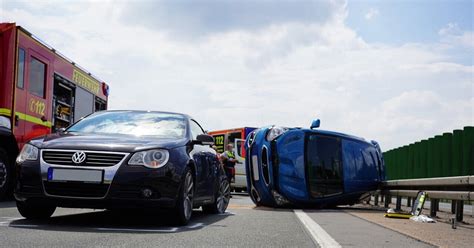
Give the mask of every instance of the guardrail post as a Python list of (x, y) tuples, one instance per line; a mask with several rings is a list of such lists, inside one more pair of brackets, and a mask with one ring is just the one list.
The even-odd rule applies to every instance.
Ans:
[(413, 198), (409, 197), (407, 199), (407, 207), (411, 207), (411, 202), (412, 204), (411, 199)]
[(463, 221), (464, 202), (465, 201), (459, 200), (457, 200), (456, 203), (456, 220), (460, 222)]
[(374, 197), (374, 206), (378, 206), (379, 202), (379, 194), (375, 194)]
[(452, 200), (451, 203), (451, 212), (453, 215), (456, 211), (456, 203), (458, 203), (454, 200)]
[(401, 210), (401, 204), (402, 198), (401, 196), (397, 196), (396, 201), (396, 209), (397, 211)]
[(430, 199), (430, 217), (436, 217), (436, 210), (437, 212), (436, 206), (436, 202), (439, 200), (435, 199)]

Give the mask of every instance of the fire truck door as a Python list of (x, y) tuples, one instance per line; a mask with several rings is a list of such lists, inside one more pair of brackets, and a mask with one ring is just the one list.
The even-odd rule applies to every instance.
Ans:
[(49, 60), (30, 49), (28, 49), (25, 58), (25, 65), (24, 84), (22, 89), (17, 87), (15, 99), (15, 112), (14, 116), (15, 122), (15, 134), (20, 137), (19, 142), (21, 147), (26, 142), (36, 137), (50, 133), (51, 123), (51, 111), (49, 107), (52, 104), (47, 104), (47, 99), (51, 97), (47, 93), (51, 91), (52, 77), (49, 77), (50, 64)]
[(13, 132), (15, 135), (17, 141), (22, 148), (23, 141), (25, 124), (24, 121), (20, 121), (18, 112), (21, 113), (25, 113), (26, 105), (26, 91), (25, 87), (26, 75), (26, 49), (19, 47), (18, 50), (16, 83), (15, 90), (15, 101), (12, 112), (13, 118)]

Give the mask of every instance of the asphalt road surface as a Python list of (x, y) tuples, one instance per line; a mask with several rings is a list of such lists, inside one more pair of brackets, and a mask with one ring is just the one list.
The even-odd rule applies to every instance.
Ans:
[(186, 227), (174, 227), (168, 214), (156, 214), (136, 212), (115, 212), (100, 210), (58, 208), (53, 217), (46, 221), (32, 221), (22, 218), (16, 209), (14, 202), (0, 202), (0, 247), (165, 247), (430, 247), (430, 245), (354, 216), (346, 212), (344, 208), (327, 210), (310, 210), (276, 209), (261, 207), (255, 208), (247, 195), (233, 195), (230, 206), (225, 214), (217, 215), (207, 215), (198, 210), (194, 210), (191, 222)]

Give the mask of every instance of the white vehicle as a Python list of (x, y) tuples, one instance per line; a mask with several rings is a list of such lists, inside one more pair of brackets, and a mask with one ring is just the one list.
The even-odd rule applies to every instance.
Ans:
[(235, 179), (231, 186), (234, 190), (235, 192), (239, 192), (246, 191), (247, 189), (246, 171), (245, 168), (245, 158), (242, 154), (242, 149), (241, 149), (245, 143), (245, 140), (241, 139), (236, 139), (234, 142), (234, 152), (235, 156), (238, 161), (235, 165)]

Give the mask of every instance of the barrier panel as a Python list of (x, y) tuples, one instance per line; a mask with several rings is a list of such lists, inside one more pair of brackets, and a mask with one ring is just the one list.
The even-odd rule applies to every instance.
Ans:
[(445, 133), (407, 145), (384, 152), (385, 165), (386, 169), (386, 176), (388, 180), (403, 179), (423, 178), (444, 177), (470, 175), (474, 175), (474, 163), (473, 159), (474, 153), (474, 127), (467, 126), (462, 129), (457, 129), (450, 133)]

